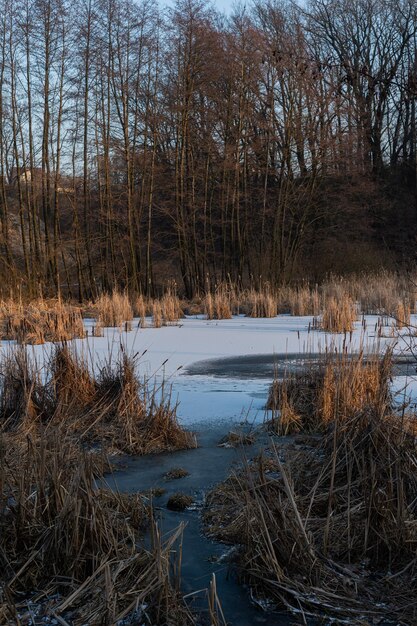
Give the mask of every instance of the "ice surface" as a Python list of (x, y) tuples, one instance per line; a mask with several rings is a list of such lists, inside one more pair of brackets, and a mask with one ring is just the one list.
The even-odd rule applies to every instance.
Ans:
[[(386, 337), (378, 338), (377, 326), (378, 316), (366, 316), (364, 325), (361, 321), (356, 323), (353, 333), (336, 335), (312, 330), (313, 318), (283, 315), (270, 319), (256, 319), (239, 316), (229, 320), (207, 320), (189, 317), (180, 321), (179, 325), (159, 328), (140, 328), (138, 319), (133, 321), (131, 331), (109, 328), (104, 329), (104, 337), (91, 337), (94, 320), (85, 320), (89, 335), (87, 339), (73, 341), (76, 350), (97, 367), (110, 356), (115, 359), (120, 349), (138, 355), (138, 372), (140, 376), (155, 376), (157, 381), (164, 379), (172, 387), (173, 397), (179, 401), (178, 414), (181, 422), (186, 425), (229, 419), (233, 421), (263, 419), (265, 403), (270, 379), (255, 378), (228, 378), (227, 374), (220, 379), (204, 374), (204, 367), (200, 367), (201, 375), (187, 375), (186, 367), (198, 361), (242, 355), (279, 355), (313, 353), (325, 350), (339, 351), (345, 348), (349, 351), (372, 350), (377, 344), (380, 351), (387, 345), (393, 346), (396, 353), (409, 353), (416, 338), (409, 338), (404, 330), (399, 336), (391, 337), (389, 328), (383, 333)], [(412, 378), (400, 377), (394, 381), (394, 389), (402, 389), (407, 382), (406, 395), (417, 395), (417, 382)], [(47, 357), (51, 350), (51, 343), (40, 346), (27, 347), (41, 361)], [(2, 350), (6, 349), (11, 342), (2, 342)]]

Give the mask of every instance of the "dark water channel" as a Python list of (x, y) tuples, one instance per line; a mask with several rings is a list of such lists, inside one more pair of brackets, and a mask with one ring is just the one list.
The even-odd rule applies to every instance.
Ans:
[[(251, 599), (250, 591), (239, 583), (227, 559), (228, 547), (210, 540), (202, 533), (201, 511), (205, 495), (213, 486), (226, 478), (233, 467), (240, 463), (245, 455), (251, 457), (269, 442), (267, 436), (259, 429), (254, 445), (237, 448), (218, 447), (220, 440), (231, 430), (242, 429), (247, 432), (251, 425), (222, 420), (214, 423), (199, 423), (196, 432), (199, 445), (198, 449), (126, 459), (124, 467), (106, 479), (109, 486), (125, 493), (142, 492), (157, 488), (165, 488), (165, 494), (153, 500), (163, 533), (167, 533), (178, 527), (181, 522), (186, 524), (183, 539), (182, 564), (182, 592), (189, 594), (209, 587), (212, 574), (216, 575), (217, 587), (223, 612), (230, 626), (254, 626), (261, 623), (270, 626), (286, 626), (293, 622), (288, 614), (282, 612), (264, 611)], [(288, 370), (301, 370), (309, 363), (318, 360), (319, 355), (314, 354), (302, 355), (288, 354), (286, 355), (252, 355), (219, 359), (195, 363), (186, 370), (185, 375), (235, 378), (244, 381), (248, 379), (281, 377)], [(177, 492), (189, 494), (194, 497), (196, 505), (190, 509), (183, 512), (168, 511), (166, 504), (170, 496)], [(415, 361), (403, 358), (395, 362), (395, 375), (412, 375), (416, 373)], [(188, 477), (167, 481), (165, 475), (169, 470), (180, 466), (189, 472)], [(190, 606), (197, 611), (207, 609), (207, 600), (200, 594), (189, 599)]]
[[(245, 454), (251, 456), (268, 442), (264, 434), (259, 434), (254, 445), (237, 448), (218, 447), (219, 442), (227, 432), (241, 428), (247, 432), (250, 426), (227, 422), (205, 427), (199, 424), (200, 429), (197, 433), (199, 449), (127, 459), (124, 469), (116, 472), (106, 480), (108, 485), (122, 492), (131, 493), (160, 487), (166, 490), (163, 495), (153, 500), (163, 533), (167, 533), (177, 528), (181, 522), (186, 524), (183, 537), (181, 579), (181, 587), (184, 594), (189, 594), (209, 587), (212, 574), (216, 575), (217, 589), (223, 611), (230, 626), (254, 626), (258, 624), (266, 624), (270, 626), (286, 626), (291, 623), (288, 614), (262, 610), (258, 605), (250, 600), (250, 591), (239, 583), (227, 557), (229, 547), (206, 538), (203, 534), (201, 524), (201, 510), (205, 495), (210, 488), (226, 478), (232, 468), (241, 462)], [(166, 506), (169, 497), (177, 492), (193, 495), (196, 505), (183, 512), (169, 511)], [(188, 599), (191, 608), (198, 612), (207, 610), (207, 600), (202, 592)], [(175, 480), (166, 480), (164, 475), (173, 467), (181, 467), (189, 472), (188, 476)]]

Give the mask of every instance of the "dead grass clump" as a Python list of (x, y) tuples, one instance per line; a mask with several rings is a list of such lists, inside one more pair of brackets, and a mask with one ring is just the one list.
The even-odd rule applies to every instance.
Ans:
[(146, 299), (141, 295), (136, 298), (134, 306), (134, 312), (136, 316), (140, 318), (140, 324), (143, 329), (146, 325), (146, 318), (148, 314), (152, 316), (153, 328), (159, 328), (164, 325), (175, 324), (182, 316), (182, 307), (179, 299), (170, 288), (161, 299)]
[(409, 303), (401, 300), (397, 304), (395, 312), (395, 320), (397, 328), (401, 329), (405, 327), (409, 327), (411, 322), (411, 312)]
[(174, 511), (183, 511), (192, 505), (194, 501), (193, 497), (189, 495), (181, 493), (176, 493), (171, 495), (167, 503), (167, 508)]
[(32, 428), (37, 427), (45, 412), (45, 390), (42, 384), (40, 371), (23, 346), (18, 346), (3, 355), (0, 367), (0, 414), (1, 430), (10, 431), (21, 429), (27, 434)]
[(255, 318), (274, 318), (277, 314), (277, 305), (275, 297), (267, 290), (263, 292), (261, 291), (250, 290), (247, 295), (248, 309), (249, 309), (248, 316)]
[(354, 276), (349, 279), (347, 285), (349, 292), (360, 304), (361, 311), (366, 314), (377, 314), (394, 315), (398, 301), (404, 299), (408, 299), (414, 289), (409, 279), (402, 275), (398, 275), (386, 270), (377, 273)]
[(96, 301), (95, 306), (99, 320), (104, 327), (116, 327), (120, 326), (124, 323), (133, 319), (133, 312), (128, 295), (114, 290), (111, 294), (105, 293), (100, 296)]
[(182, 310), (180, 301), (176, 294), (172, 290), (168, 290), (164, 295), (161, 300), (162, 316), (165, 323), (169, 324), (173, 323), (177, 323), (182, 316)]
[(205, 300), (200, 297), (195, 297), (191, 302), (183, 303), (183, 310), (185, 315), (194, 316), (202, 315), (206, 312), (205, 309)]
[(146, 324), (147, 308), (147, 306), (144, 297), (141, 295), (136, 298), (134, 306), (134, 312), (135, 316), (139, 317), (141, 327), (144, 328)]
[(292, 316), (304, 316), (311, 315), (315, 316), (319, 315), (321, 307), (321, 298), (317, 287), (312, 288), (306, 285), (296, 288), (288, 288), (284, 290), (281, 295), (282, 307), (284, 310), (288, 309)]
[(170, 470), (165, 474), (165, 478), (168, 480), (174, 480), (183, 478), (188, 476), (189, 472), (183, 468), (179, 467), (175, 467)]
[(219, 443), (219, 447), (230, 448), (234, 448), (242, 446), (252, 445), (255, 441), (255, 433), (250, 433), (238, 432), (230, 431), (227, 435), (222, 438)]
[[(131, 554), (136, 532), (147, 517), (140, 497), (131, 498), (108, 492), (96, 491), (93, 498), (93, 474), (87, 458), (79, 455), (79, 468), (70, 472), (65, 458), (66, 448), (65, 443), (56, 441), (51, 455), (51, 445), (43, 438), (39, 445), (30, 440), (26, 445), (31, 447), (26, 453), (27, 462), (15, 478), (9, 475), (6, 479), (6, 491), (12, 496), (6, 516), (2, 518), (2, 554), (10, 555), (9, 563), (2, 562), (1, 571), (20, 574), (12, 576), (12, 588), (16, 590), (26, 589), (29, 583), (35, 587), (44, 584), (51, 574), (51, 562), (57, 567), (56, 575), (72, 575), (79, 579), (85, 579), (99, 566), (103, 555), (109, 555), (114, 547), (125, 537), (126, 555)], [(28, 555), (33, 553), (33, 558), (28, 560)], [(85, 525), (86, 518), (92, 523)]]
[(377, 407), (381, 411), (388, 411), (392, 408), (389, 387), (391, 371), (391, 354), (389, 350), (381, 360), (375, 353), (365, 357), (363, 353), (351, 357), (347, 354), (335, 355), (324, 355), (321, 362), (312, 365), (301, 373), (289, 374), (281, 381), (275, 381), (271, 386), (266, 407), (274, 412), (270, 425), (278, 434), (287, 434), (300, 431), (314, 431), (322, 429), (335, 420), (348, 420), (354, 415), (368, 407)]
[(182, 429), (178, 423), (176, 413), (176, 406), (171, 406), (171, 398), (159, 387), (150, 388), (147, 382), (139, 383), (135, 373), (135, 360), (123, 353), (116, 363), (108, 362), (101, 370), (96, 381), (97, 387), (93, 406), (89, 410), (89, 426), (85, 430), (85, 435), (105, 442), (116, 449), (133, 454), (146, 454), (167, 450), (191, 448), (197, 445), (193, 434)]
[[(35, 613), (43, 611), (45, 618), (76, 625), (102, 623), (114, 624), (126, 619), (142, 622), (146, 605), (146, 618), (157, 624), (172, 623), (189, 624), (189, 615), (176, 590), (176, 582), (171, 574), (172, 550), (181, 533), (180, 528), (163, 543), (156, 527), (152, 533), (152, 545), (148, 550), (137, 546), (141, 533), (148, 520), (148, 511), (141, 496), (120, 494), (95, 488), (89, 458), (78, 449), (78, 462), (68, 469), (66, 442), (48, 437), (36, 443), (28, 439), (24, 456), (25, 460), (18, 473), (3, 472), (3, 492), (7, 497), (0, 510), (0, 582), (3, 590), (0, 594), (0, 612), (2, 623), (15, 624), (22, 623), (16, 617), (27, 609), (29, 600), (37, 591), (38, 603)], [(48, 599), (42, 607), (44, 595)]]
[(0, 408), (0, 422), (4, 431), (13, 431), (22, 435), (42, 433), (43, 429), (59, 425), (63, 434), (89, 446), (99, 444), (107, 449), (113, 449), (133, 454), (143, 454), (168, 450), (195, 447), (195, 436), (179, 426), (176, 415), (176, 406), (171, 406), (171, 398), (159, 387), (150, 388), (147, 382), (139, 383), (135, 371), (135, 360), (122, 352), (117, 360), (109, 360), (101, 368), (97, 376), (93, 376), (83, 359), (63, 345), (56, 348), (50, 361), (45, 364), (41, 377), (37, 364), (30, 359), (23, 348), (10, 352), (0, 365), (1, 383)]
[(71, 419), (71, 414), (76, 418), (95, 402), (96, 394), (96, 383), (86, 361), (80, 356), (71, 351), (67, 344), (56, 347), (47, 366), (48, 379), (45, 386), (46, 390), (45, 395), (49, 396), (53, 412), (56, 417), (62, 416), (66, 419)]
[(92, 328), (92, 336), (97, 337), (103, 337), (104, 335), (104, 329), (102, 324), (100, 320), (96, 320)]
[(240, 544), (239, 571), (257, 595), (278, 602), (306, 619), (327, 617), (339, 623), (391, 623), (416, 624), (417, 604), (410, 601), (417, 591), (414, 568), (417, 545), (417, 481), (415, 473), (417, 454), (415, 438), (403, 429), (400, 416), (379, 412), (378, 407), (370, 407), (351, 416), (349, 420), (337, 419), (313, 445), (301, 447), (272, 448), (267, 456), (262, 456), (228, 479), (208, 496), (205, 519), (210, 535), (226, 542)]
[(331, 297), (326, 300), (320, 322), (321, 329), (328, 332), (337, 333), (341, 333), (352, 332), (354, 328), (354, 323), (357, 318), (357, 313), (355, 304), (351, 297), (347, 295), (345, 295), (338, 299)]
[(47, 342), (66, 341), (76, 338), (83, 338), (86, 334), (80, 308), (65, 304), (61, 299), (49, 301), (40, 299), (30, 303), (26, 306), (21, 303), (16, 303), (11, 300), (0, 303), (1, 338), (7, 340), (15, 340), (19, 343), (26, 344), (41, 344)]
[(221, 284), (215, 291), (214, 294), (208, 292), (205, 299), (204, 307), (207, 319), (232, 319), (232, 303), (233, 295), (227, 287)]
[(152, 316), (153, 324), (154, 328), (158, 328), (162, 327), (163, 323), (164, 323), (161, 302), (157, 300), (154, 300), (152, 304)]
[(273, 430), (282, 435), (302, 430), (315, 430), (319, 424), (318, 412), (319, 396), (324, 377), (323, 367), (316, 367), (312, 366), (302, 373), (288, 374), (282, 381), (278, 380), (273, 382), (270, 388), (266, 408), (274, 413), (269, 425)]

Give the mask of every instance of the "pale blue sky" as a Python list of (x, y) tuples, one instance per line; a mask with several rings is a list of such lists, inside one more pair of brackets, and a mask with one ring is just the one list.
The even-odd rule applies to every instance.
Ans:
[(220, 10), (226, 11), (226, 12), (230, 11), (231, 8), (233, 3), (233, 0), (214, 0), (214, 2)]
[[(212, 3), (221, 11), (223, 11), (230, 14), (233, 4), (234, 6), (235, 0), (212, 0)], [(161, 5), (165, 4), (169, 6), (173, 4), (175, 0), (160, 0), (161, 4)]]

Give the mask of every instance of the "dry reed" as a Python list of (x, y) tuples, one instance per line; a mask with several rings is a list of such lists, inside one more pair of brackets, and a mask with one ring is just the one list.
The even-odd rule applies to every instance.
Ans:
[(134, 312), (135, 316), (139, 317), (141, 327), (144, 328), (146, 324), (147, 308), (145, 298), (141, 295), (135, 299)]
[(152, 313), (153, 327), (155, 328), (161, 328), (164, 322), (161, 302), (155, 299), (152, 303)]
[(77, 307), (64, 303), (61, 299), (51, 300), (38, 299), (27, 305), (11, 300), (0, 302), (1, 339), (15, 340), (19, 343), (38, 344), (55, 341), (67, 341), (74, 338), (81, 338), (85, 336), (86, 332), (83, 322), (81, 310)]
[(320, 321), (320, 326), (322, 330), (334, 333), (341, 333), (352, 332), (354, 328), (354, 323), (357, 318), (356, 306), (351, 297), (346, 294), (338, 299), (332, 296), (325, 301), (324, 307)]
[(282, 290), (280, 296), (281, 304), (280, 309), (284, 311), (288, 309), (292, 316), (305, 316), (309, 315), (318, 316), (321, 309), (321, 298), (317, 287), (312, 288), (307, 285), (303, 285), (302, 287), (294, 288), (287, 288)]
[(177, 323), (182, 316), (182, 310), (180, 302), (176, 294), (172, 291), (168, 290), (163, 296), (161, 300), (162, 316), (166, 324)]
[(397, 328), (401, 329), (405, 327), (409, 327), (411, 322), (411, 315), (410, 306), (408, 303), (401, 300), (397, 304), (395, 312), (395, 320)]
[(171, 398), (158, 386), (151, 388), (147, 382), (139, 383), (135, 371), (135, 360), (122, 352), (116, 361), (107, 360), (95, 377), (82, 359), (64, 345), (56, 348), (51, 360), (44, 366), (41, 379), (39, 367), (28, 356), (24, 349), (14, 350), (5, 357), (0, 365), (1, 383), (0, 408), (0, 422), (3, 430), (33, 436), (52, 426), (60, 426), (66, 436), (71, 436), (81, 443), (89, 445), (99, 444), (109, 450), (113, 449), (134, 454), (144, 454), (166, 450), (192, 447), (196, 445), (194, 436), (180, 427), (176, 415), (176, 407), (171, 405)]
[(207, 319), (231, 319), (232, 315), (232, 295), (226, 286), (220, 285), (212, 295), (211, 291), (207, 293), (204, 303), (204, 307)]
[(68, 467), (68, 447), (54, 432), (36, 442), (28, 439), (21, 450), (23, 462), (18, 473), (8, 471), (7, 465), (1, 464), (3, 493), (7, 496), (0, 509), (0, 621), (11, 625), (24, 623), (15, 617), (33, 602), (36, 614), (65, 624), (69, 622), (74, 625), (104, 623), (141, 623), (145, 618), (156, 624), (191, 624), (191, 617), (177, 591), (177, 582), (172, 574), (172, 552), (181, 535), (181, 528), (162, 541), (157, 527), (153, 529), (151, 546), (146, 549), (137, 545), (149, 515), (148, 506), (141, 495), (123, 495), (95, 487), (89, 456), (79, 448), (76, 462)]
[(124, 323), (133, 319), (133, 312), (128, 295), (125, 293), (121, 293), (116, 290), (109, 294), (105, 293), (100, 295), (95, 304), (96, 313), (101, 323), (104, 327), (116, 327), (120, 326)]
[(223, 541), (241, 546), (238, 564), (241, 574), (257, 595), (279, 603), (307, 620), (327, 618), (336, 623), (399, 623), (411, 626), (417, 622), (416, 582), (414, 571), (417, 546), (417, 480), (415, 474), (417, 455), (415, 438), (403, 426), (401, 416), (392, 414), (388, 404), (377, 398), (375, 403), (368, 404), (348, 417), (337, 415), (321, 437), (278, 448), (273, 443), (269, 452), (246, 464), (243, 470), (234, 473), (208, 496), (205, 518), (209, 534)]
[(390, 393), (389, 388), (392, 362), (391, 352), (387, 351), (384, 357), (380, 358), (378, 354), (373, 353), (366, 356), (362, 353), (357, 355), (339, 354), (323, 354), (317, 363), (310, 365), (301, 373), (288, 373), (282, 381), (274, 381), (271, 386), (266, 407), (274, 412), (270, 424), (273, 430), (281, 434), (287, 434), (292, 432), (321, 430), (336, 419), (349, 420), (352, 416), (370, 406), (388, 406), (390, 402)]
[(249, 310), (249, 316), (255, 318), (274, 318), (277, 314), (277, 305), (275, 297), (273, 295), (269, 290), (261, 291), (250, 290), (247, 295), (248, 306)]

